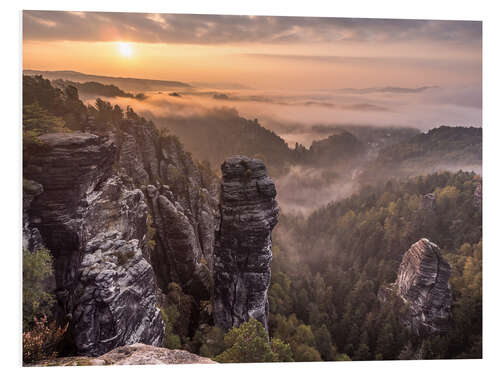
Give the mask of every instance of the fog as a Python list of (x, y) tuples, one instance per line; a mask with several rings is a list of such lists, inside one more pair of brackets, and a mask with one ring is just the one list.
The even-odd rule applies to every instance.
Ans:
[(347, 197), (356, 192), (359, 187), (359, 183), (356, 179), (356, 175), (359, 170), (355, 168), (351, 173), (343, 173), (339, 172), (333, 168), (319, 168), (299, 166), (292, 166), (289, 172), (285, 175), (277, 178), (275, 182), (277, 187), (279, 204), (282, 211), (287, 214), (300, 214), (306, 216), (315, 210), (330, 203)]
[[(291, 146), (298, 142), (308, 147), (313, 140), (326, 137), (325, 126), (376, 126), (411, 127), (426, 130), (442, 125), (457, 126), (482, 126), (481, 88), (467, 87), (431, 87), (409, 88), (384, 87), (361, 90), (350, 89), (323, 91), (275, 91), (248, 89), (230, 90), (221, 90), (214, 88), (183, 90), (175, 92), (178, 96), (172, 96), (173, 92), (147, 92), (148, 99), (142, 101), (126, 98), (107, 98), (112, 102), (123, 106), (130, 105), (139, 113), (148, 118), (159, 118), (200, 116), (206, 113), (223, 108), (235, 108), (240, 116), (251, 119), (257, 118), (260, 124), (278, 134)], [(92, 102), (94, 98), (87, 98), (87, 102)]]
[[(165, 92), (146, 92), (147, 99), (141, 101), (131, 98), (103, 98), (124, 108), (129, 105), (139, 114), (154, 121), (158, 126), (163, 127), (180, 119), (195, 122), (216, 123), (221, 116), (240, 116), (250, 119), (257, 118), (261, 125), (273, 131), (281, 137), (293, 148), (296, 142), (308, 147), (316, 140), (324, 139), (342, 129), (351, 131), (362, 139), (363, 127), (405, 128), (410, 127), (423, 131), (442, 125), (481, 126), (482, 112), (479, 92), (472, 88), (445, 88), (432, 86), (410, 89), (387, 87), (358, 90), (351, 89), (331, 91), (287, 92), (246, 89), (221, 90), (215, 88), (193, 89)], [(280, 208), (286, 213), (309, 215), (314, 210), (329, 203), (347, 197), (360, 188), (359, 178), (368, 162), (376, 158), (379, 145), (371, 148), (365, 159), (341, 166), (321, 167), (301, 165), (293, 165), (286, 174), (275, 178), (279, 196)], [(458, 165), (435, 165), (425, 169), (429, 171), (465, 169), (481, 173), (481, 165), (464, 166)], [(89, 104), (93, 104), (96, 97), (82, 97)], [(186, 149), (196, 155), (195, 150)]]

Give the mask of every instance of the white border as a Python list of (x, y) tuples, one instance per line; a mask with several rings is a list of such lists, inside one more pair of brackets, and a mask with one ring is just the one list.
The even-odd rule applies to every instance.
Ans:
[(156, 373), (195, 374), (204, 373), (225, 374), (279, 371), (298, 374), (317, 372), (325, 373), (386, 374), (481, 373), (493, 373), (495, 368), (500, 368), (497, 358), (500, 346), (500, 336), (498, 310), (499, 303), (498, 294), (499, 256), (496, 220), (499, 215), (500, 186), (497, 161), (500, 138), (500, 125), (498, 110), (500, 104), (498, 71), (500, 67), (498, 41), (500, 37), (498, 13), (495, 1), (421, 0), (411, 2), (398, 0), (351, 0), (339, 2), (310, 0), (297, 2), (288, 1), (251, 0), (243, 2), (211, 0), (207, 1), (194, 1), (184, 0), (180, 2), (123, 0), (115, 4), (96, 0), (76, 1), (70, 4), (66, 1), (12, 1), (7, 5), (2, 5), (1, 17), (2, 85), (0, 91), (2, 98), (1, 134), (2, 188), (0, 233), (2, 265), (1, 276), (2, 297), (0, 340), (1, 368), (9, 372), (28, 371), (65, 373), (91, 370), (88, 368), (76, 368), (24, 369), (20, 367), (21, 295), (20, 291), (21, 269), (20, 235), (21, 221), (21, 142), (20, 119), (22, 55), (21, 50), (21, 9), (87, 10), (179, 13), (278, 15), (387, 18), (454, 19), (483, 20), (483, 70), (484, 176), (484, 308), (484, 360), (384, 362), (236, 365), (219, 365), (215, 366), (199, 365), (131, 367), (102, 367), (91, 369), (100, 373), (132, 373), (138, 370)]

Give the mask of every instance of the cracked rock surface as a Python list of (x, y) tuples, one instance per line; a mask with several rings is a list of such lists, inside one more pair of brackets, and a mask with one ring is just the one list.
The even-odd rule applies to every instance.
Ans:
[(423, 238), (412, 245), (404, 255), (398, 271), (397, 279), (394, 285), (395, 292), (405, 303), (409, 309), (406, 322), (413, 332), (419, 335), (423, 335), (447, 331), (450, 323), (452, 298), (450, 286), (448, 282), (451, 270), (449, 265), (442, 257), (438, 246), (427, 239)]
[(271, 274), (272, 246), (271, 233), (278, 220), (278, 209), (275, 185), (269, 177), (262, 161), (241, 156), (236, 156), (225, 160), (221, 167), (222, 179), (220, 209), (221, 220), (219, 229), (216, 233), (214, 279), (214, 316), (216, 324), (226, 330), (253, 318), (259, 321), (268, 329), (268, 290)]
[(213, 364), (217, 363), (208, 358), (202, 357), (183, 350), (173, 350), (137, 343), (132, 345), (118, 347), (111, 351), (99, 357), (71, 357), (59, 358), (43, 361), (34, 365), (41, 366), (83, 366), (106, 365), (154, 365), (177, 364)]
[(114, 143), (106, 137), (85, 133), (50, 133), (40, 137), (44, 147), (25, 156), (24, 174), (27, 182), (26, 206), (26, 243), (34, 242), (35, 234), (39, 232), (44, 243), (51, 250), (54, 260), (58, 320), (70, 322), (68, 332), (76, 353), (94, 356), (102, 354), (118, 346), (139, 342), (155, 345), (163, 343), (164, 325), (156, 302), (157, 288), (152, 267), (144, 257), (147, 209), (143, 193), (118, 176), (112, 174), (112, 166), (116, 150)]

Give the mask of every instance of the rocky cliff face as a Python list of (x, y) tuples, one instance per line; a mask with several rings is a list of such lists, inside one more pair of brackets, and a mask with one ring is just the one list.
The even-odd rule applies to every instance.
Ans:
[(221, 167), (223, 180), (221, 190), (220, 213), (220, 227), (216, 234), (214, 278), (214, 316), (216, 324), (226, 330), (252, 318), (261, 322), (267, 330), (268, 324), (268, 300), (267, 295), (270, 282), (272, 253), (271, 233), (278, 220), (278, 210), (275, 186), (267, 174), (265, 166), (261, 161), (238, 156), (226, 160)]
[[(65, 339), (63, 355), (97, 356), (119, 346), (127, 346), (139, 342), (152, 345), (162, 345), (165, 327), (158, 307), (167, 307), (166, 293), (178, 283), (194, 308), (187, 319), (184, 335), (193, 334), (201, 323), (211, 323), (210, 309), (201, 309), (214, 295), (214, 273), (221, 269), (224, 275), (237, 281), (235, 299), (221, 301), (220, 310), (234, 311), (230, 326), (253, 315), (267, 325), (267, 288), (269, 284), (271, 252), (270, 233), (277, 220), (274, 184), (268, 178), (262, 163), (243, 158), (225, 163), (224, 203), (219, 210), (220, 182), (207, 164), (195, 162), (176, 137), (159, 131), (153, 123), (138, 116), (129, 107), (125, 116), (115, 108), (112, 117), (106, 108), (96, 109), (88, 108), (79, 100), (76, 90), (62, 92), (49, 87), (50, 83), (42, 79), (24, 80), (24, 104), (44, 103), (44, 109), (57, 116), (69, 114), (64, 133), (37, 134), (45, 132), (46, 128), (26, 132), (23, 147), (23, 248), (31, 252), (44, 246), (51, 251), (54, 259), (55, 293), (57, 298), (56, 319), (58, 324), (70, 323)], [(216, 271), (214, 251), (217, 234), (220, 246), (219, 257), (223, 262)], [(225, 250), (234, 255), (234, 267), (226, 262)], [(240, 241), (242, 245), (231, 249), (233, 240)], [(244, 252), (248, 252), (247, 261), (241, 259)], [(221, 221), (220, 211), (226, 216)]]
[(34, 251), (39, 249), (45, 246), (39, 230), (32, 225), (29, 213), (33, 200), (43, 192), (43, 186), (35, 181), (23, 179), (23, 224), (22, 239), (23, 249)]
[(392, 290), (404, 301), (408, 308), (408, 314), (405, 318), (408, 325), (415, 334), (423, 335), (446, 331), (449, 327), (451, 312), (451, 291), (448, 282), (450, 275), (450, 266), (441, 256), (439, 246), (424, 238), (413, 244), (404, 255), (398, 271), (397, 279)]
[(152, 123), (130, 121), (124, 129), (117, 129), (104, 135), (77, 132), (48, 134), (40, 137), (41, 144), (24, 153), (23, 247), (32, 250), (44, 244), (54, 255), (59, 319), (70, 321), (71, 340), (78, 354), (99, 355), (115, 347), (140, 342), (159, 346), (163, 340), (164, 327), (158, 307), (163, 292), (171, 281), (178, 282), (185, 291), (200, 299), (209, 299), (213, 264), (213, 252), (218, 213), (217, 204), (218, 185), (216, 177), (195, 163), (174, 137), (161, 136)]
[(57, 319), (70, 322), (68, 339), (74, 348), (67, 352), (90, 356), (98, 356), (114, 348), (139, 342), (152, 345), (162, 345), (165, 328), (159, 309), (169, 282), (176, 282), (189, 294), (199, 301), (214, 298), (214, 320), (226, 330), (254, 316), (267, 328), (268, 312), (267, 291), (270, 282), (271, 232), (277, 221), (278, 212), (275, 186), (268, 176), (263, 162), (242, 157), (231, 158), (222, 165), (223, 182), (222, 186), (206, 166), (197, 165), (175, 137), (161, 135), (151, 123), (129, 121), (128, 125), (101, 135), (77, 132), (48, 134), (40, 137), (41, 143), (24, 154), (23, 247), (32, 250), (45, 245), (54, 255), (56, 294), (58, 304)]
[(214, 234), (218, 220), (217, 200), (218, 194), (218, 180), (207, 171), (196, 165), (177, 139), (171, 136), (161, 136), (153, 124), (130, 122), (114, 139), (119, 149), (116, 164), (121, 173), (130, 177), (135, 185), (141, 187), (145, 194), (152, 220), (152, 224), (156, 231), (156, 247), (151, 256), (160, 287), (165, 290), (170, 281), (176, 281), (189, 293), (200, 298), (209, 299), (210, 283), (210, 273), (213, 267)]
[(157, 290), (152, 267), (144, 258), (147, 207), (143, 193), (112, 174), (112, 166), (116, 151), (114, 143), (107, 138), (85, 133), (54, 133), (40, 137), (42, 145), (38, 151), (34, 150), (25, 156), (25, 176), (41, 185), (43, 189), (32, 201), (27, 214), (30, 231), (40, 231), (43, 241), (53, 254), (55, 263), (56, 293), (59, 305), (58, 314), (60, 318), (71, 322), (70, 329), (76, 352), (88, 355), (99, 355), (117, 346), (139, 341), (156, 346), (162, 342), (164, 327), (156, 301)]

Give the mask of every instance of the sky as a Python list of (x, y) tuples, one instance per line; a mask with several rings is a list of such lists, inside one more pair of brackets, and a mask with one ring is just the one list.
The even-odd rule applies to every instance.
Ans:
[[(322, 122), (334, 117), (339, 122), (367, 122), (400, 124), (428, 128), (441, 124), (482, 126), (482, 23), (477, 21), (457, 21), (249, 16), (84, 12), (23, 11), (23, 68), (42, 70), (73, 70), (91, 74), (183, 81), (183, 82), (234, 83), (275, 95), (286, 92), (302, 98), (301, 106), (287, 109), (261, 106), (269, 117), (312, 118)], [(245, 113), (254, 109), (251, 102), (242, 100), (230, 103)], [(319, 105), (307, 105), (319, 92), (329, 98)]]

